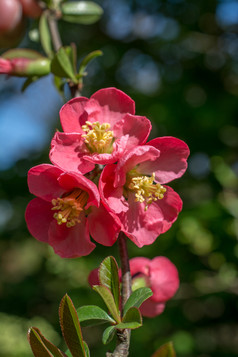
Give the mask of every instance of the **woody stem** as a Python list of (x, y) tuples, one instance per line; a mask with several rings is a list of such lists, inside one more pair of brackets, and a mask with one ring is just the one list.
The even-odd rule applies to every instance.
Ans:
[[(130, 270), (128, 253), (127, 246), (127, 238), (123, 232), (120, 232), (118, 240), (119, 250), (121, 265), (121, 269), (122, 275), (121, 279), (122, 283), (122, 313), (124, 308), (125, 304), (131, 293), (131, 277)], [(124, 329), (126, 330), (117, 330), (117, 345), (113, 353), (107, 353), (105, 357), (126, 357), (129, 355), (130, 335), (130, 330)]]

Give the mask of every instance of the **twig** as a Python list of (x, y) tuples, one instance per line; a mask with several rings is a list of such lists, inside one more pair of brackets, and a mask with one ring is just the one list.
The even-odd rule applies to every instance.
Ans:
[[(121, 264), (122, 278), (122, 312), (125, 304), (131, 293), (131, 277), (129, 264), (129, 260), (127, 248), (127, 244), (126, 242), (127, 238), (122, 231), (119, 235), (118, 241), (120, 257)], [(130, 330), (124, 329), (126, 330), (118, 330), (117, 335), (117, 345), (113, 353), (108, 352), (105, 357), (126, 357), (129, 355), (130, 335)]]

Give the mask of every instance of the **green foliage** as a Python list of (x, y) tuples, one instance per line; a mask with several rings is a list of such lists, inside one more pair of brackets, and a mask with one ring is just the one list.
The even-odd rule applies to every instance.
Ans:
[(73, 304), (72, 301), (67, 294), (66, 294), (61, 301), (60, 305), (59, 310), (60, 323), (63, 335), (67, 345), (73, 357), (86, 357), (86, 354), (84, 346), (82, 334), (78, 318), (77, 313)]
[(2, 58), (8, 59), (21, 58), (21, 57), (24, 58), (35, 60), (39, 59), (43, 59), (46, 57), (44, 57), (38, 52), (34, 50), (22, 48), (15, 48), (7, 51), (2, 54), (1, 55)]
[(103, 344), (107, 344), (110, 343), (115, 335), (116, 329), (114, 326), (109, 326), (109, 327), (105, 329), (103, 333), (102, 340)]
[(28, 340), (32, 349), (33, 353), (35, 357), (68, 357), (54, 345), (49, 341), (41, 334), (40, 330), (34, 327), (33, 327), (29, 329), (28, 334)]
[(113, 317), (116, 321), (118, 323), (120, 323), (121, 319), (120, 318), (120, 314), (118, 309), (115, 303), (115, 301), (111, 292), (106, 286), (100, 285), (97, 285), (93, 286), (93, 288), (102, 298), (109, 310)]
[(159, 348), (152, 356), (153, 357), (176, 357), (176, 355), (174, 349), (173, 344), (172, 342), (168, 342)]
[(105, 258), (101, 264), (99, 268), (99, 278), (100, 284), (106, 286), (111, 292), (113, 296), (116, 306), (117, 310), (119, 310), (120, 292), (120, 286), (118, 270), (118, 266), (116, 261), (114, 257), (110, 256), (106, 258)]
[(142, 326), (142, 318), (139, 309), (135, 307), (132, 307), (128, 309), (128, 310), (125, 314), (122, 320), (122, 323), (121, 323), (115, 326), (119, 329), (127, 329), (125, 328), (131, 329), (135, 329)]
[(48, 24), (47, 17), (45, 13), (43, 13), (40, 18), (39, 25), (39, 29), (41, 45), (47, 56), (51, 58), (53, 56), (53, 52), (51, 40), (51, 37)]
[(128, 311), (131, 307), (135, 307), (139, 308), (143, 302), (151, 296), (153, 295), (153, 294), (150, 288), (143, 287), (138, 289), (133, 292), (132, 293), (126, 302), (123, 312), (124, 312), (124, 315), (126, 315)]
[(92, 24), (98, 21), (102, 15), (103, 13), (103, 9), (97, 4), (91, 1), (80, 1), (72, 2), (68, 2), (62, 3), (61, 7), (62, 15), (62, 19), (68, 22), (70, 22), (78, 24)]
[(91, 306), (93, 305), (89, 306), (83, 306), (77, 309), (77, 312), (80, 323), (81, 322), (89, 320), (97, 320), (106, 321), (114, 324), (117, 322), (109, 316), (104, 310), (97, 306)]
[(61, 47), (57, 53), (54, 56), (51, 63), (51, 72), (58, 77), (71, 79), (73, 82), (77, 83), (77, 80), (74, 71), (74, 64), (72, 60), (72, 52), (66, 48), (62, 47)]

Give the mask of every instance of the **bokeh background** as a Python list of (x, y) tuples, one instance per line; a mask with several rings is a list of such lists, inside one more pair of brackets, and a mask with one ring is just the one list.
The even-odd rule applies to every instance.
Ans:
[[(132, 332), (131, 356), (150, 356), (164, 341), (173, 340), (178, 357), (230, 357), (238, 355), (238, 284), (237, 269), (238, 247), (238, 130), (237, 126), (238, 104), (238, 2), (230, 0), (169, 0), (165, 1), (155, 0), (98, 0), (105, 12), (100, 22), (94, 25), (82, 26), (59, 22), (64, 45), (74, 41), (77, 45), (79, 58), (96, 49), (101, 49), (104, 55), (90, 64), (82, 95), (89, 96), (101, 87), (116, 86), (135, 99), (137, 115), (146, 115), (153, 123), (152, 137), (168, 135), (175, 136), (186, 141), (191, 150), (188, 170), (184, 177), (170, 185), (182, 196), (184, 204), (183, 211), (169, 232), (159, 237), (153, 245), (140, 249), (129, 242), (130, 257), (164, 255), (175, 263), (179, 271), (181, 283), (179, 291), (175, 298), (168, 302), (164, 314), (153, 319), (144, 319), (144, 327)], [(49, 163), (48, 155), (50, 139), (55, 130), (60, 128), (58, 112), (64, 101), (55, 90), (51, 76), (40, 80), (21, 93), (22, 80), (1, 76), (0, 81), (0, 241), (1, 258), (0, 289), (0, 356), (17, 357), (32, 356), (26, 337), (27, 329), (31, 326), (38, 326), (44, 335), (63, 348), (58, 319), (58, 304), (67, 291), (77, 307), (86, 304), (103, 304), (87, 283), (87, 275), (106, 255), (113, 254), (118, 258), (117, 247), (107, 248), (98, 245), (90, 256), (78, 259), (62, 259), (54, 254), (52, 249), (31, 237), (27, 230), (24, 219), (24, 209), (31, 198), (27, 186), (27, 172), (30, 167), (44, 162)], [(98, 326), (91, 329), (85, 328), (83, 334), (91, 349), (91, 356), (104, 356), (108, 348), (100, 344), (103, 327)], [(28, 33), (19, 45), (40, 50), (36, 23), (28, 22)]]

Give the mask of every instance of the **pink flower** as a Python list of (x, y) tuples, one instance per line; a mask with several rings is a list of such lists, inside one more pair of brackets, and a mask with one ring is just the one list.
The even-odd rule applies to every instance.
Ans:
[(50, 154), (50, 158), (53, 163), (67, 171), (78, 171), (83, 174), (92, 170), (96, 164), (107, 164), (116, 162), (124, 154), (125, 150), (129, 150), (135, 146), (145, 144), (151, 130), (151, 122), (145, 117), (135, 115), (135, 103), (131, 98), (121, 91), (115, 88), (106, 88), (98, 91), (92, 95), (90, 99), (83, 97), (74, 98), (64, 105), (60, 111), (60, 119), (64, 133), (57, 132), (52, 141), (52, 148)]
[(179, 281), (178, 272), (175, 266), (167, 257), (160, 256), (151, 260), (143, 257), (137, 257), (130, 260), (130, 267), (132, 278), (132, 289), (135, 290), (139, 287), (146, 286), (152, 289), (153, 295), (141, 305), (140, 310), (143, 316), (152, 317), (156, 316), (160, 314), (164, 311), (166, 301), (172, 298), (178, 289), (179, 285)]
[(99, 189), (102, 201), (109, 210), (118, 216), (121, 222), (123, 232), (139, 247), (146, 245), (152, 244), (158, 235), (167, 231), (176, 219), (182, 208), (182, 202), (178, 194), (171, 188), (163, 184), (184, 175), (187, 165), (187, 158), (189, 154), (188, 146), (181, 140), (171, 137), (163, 137), (152, 140), (147, 144), (142, 146), (138, 146), (126, 152), (117, 164), (112, 164), (108, 165), (104, 168), (99, 181)]
[(54, 248), (55, 253), (65, 258), (73, 258), (88, 255), (95, 248), (95, 244), (91, 242), (89, 234), (98, 242), (104, 245), (109, 246), (113, 244), (117, 238), (120, 226), (113, 214), (109, 213), (100, 203), (100, 197), (96, 185), (91, 181), (82, 175), (70, 172), (65, 172), (59, 168), (47, 164), (43, 164), (30, 169), (28, 175), (28, 183), (30, 192), (37, 196), (28, 204), (25, 216), (28, 228), (30, 232), (36, 239), (49, 244)]
[[(179, 281), (178, 272), (175, 266), (167, 257), (160, 256), (151, 260), (143, 257), (138, 257), (134, 258), (129, 261), (132, 280), (132, 290), (134, 291), (141, 287), (148, 287), (153, 291), (153, 295), (141, 305), (140, 310), (143, 316), (152, 317), (159, 315), (164, 311), (166, 302), (174, 296), (179, 286)], [(97, 285), (99, 284), (98, 269), (95, 269), (90, 272), (88, 279), (90, 286)], [(119, 271), (119, 275), (121, 278), (121, 271)]]

